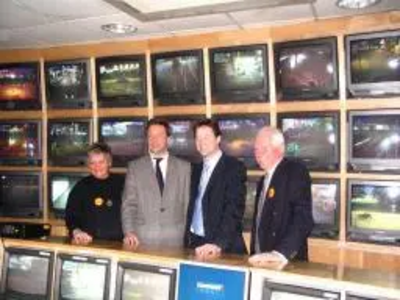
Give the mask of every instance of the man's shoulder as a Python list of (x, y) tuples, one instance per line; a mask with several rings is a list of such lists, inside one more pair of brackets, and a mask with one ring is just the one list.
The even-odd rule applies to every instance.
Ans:
[(224, 154), (223, 154), (221, 158), (225, 163), (226, 164), (230, 166), (233, 166), (237, 168), (241, 168), (245, 169), (245, 166), (243, 162), (237, 158), (235, 157)]
[(190, 169), (191, 164), (187, 161), (185, 160), (170, 154), (169, 155), (169, 159), (170, 163), (171, 163), (180, 168), (189, 169)]
[(142, 156), (132, 160), (128, 163), (128, 167), (139, 165), (142, 165), (147, 164), (152, 161), (150, 161), (150, 157), (149, 155), (145, 155), (143, 156)]

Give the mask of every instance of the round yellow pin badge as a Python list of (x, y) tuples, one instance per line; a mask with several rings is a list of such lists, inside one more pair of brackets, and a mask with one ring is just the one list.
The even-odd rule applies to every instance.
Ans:
[(271, 187), (268, 192), (268, 198), (273, 198), (275, 195), (275, 189), (272, 187)]
[(104, 200), (100, 197), (98, 197), (94, 199), (94, 202), (95, 206), (102, 206), (104, 202)]

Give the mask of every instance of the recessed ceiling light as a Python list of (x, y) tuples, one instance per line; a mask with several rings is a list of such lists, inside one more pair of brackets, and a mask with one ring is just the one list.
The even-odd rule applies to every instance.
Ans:
[(381, 1), (382, 0), (338, 0), (336, 3), (337, 6), (341, 8), (348, 9), (361, 9), (375, 5)]
[(118, 34), (126, 34), (133, 33), (137, 31), (137, 27), (133, 26), (133, 25), (117, 23), (108, 23), (110, 24), (105, 24), (101, 26), (101, 28), (102, 30)]

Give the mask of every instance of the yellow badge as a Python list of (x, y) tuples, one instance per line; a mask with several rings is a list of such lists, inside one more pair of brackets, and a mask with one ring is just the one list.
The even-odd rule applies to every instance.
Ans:
[(269, 187), (268, 194), (268, 198), (273, 198), (275, 195), (275, 190), (272, 186), (270, 189)]
[(104, 200), (100, 197), (96, 198), (95, 197), (94, 202), (95, 206), (98, 206), (99, 207), (103, 205), (104, 204)]

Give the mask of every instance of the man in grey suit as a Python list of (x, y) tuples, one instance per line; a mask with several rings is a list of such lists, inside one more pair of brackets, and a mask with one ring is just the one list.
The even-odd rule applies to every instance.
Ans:
[(139, 244), (147, 246), (153, 246), (182, 247), (185, 228), (186, 214), (189, 197), (190, 183), (190, 164), (168, 153), (168, 138), (170, 134), (169, 124), (165, 120), (154, 118), (148, 122), (146, 129), (149, 154), (129, 163), (126, 178), (121, 208), (124, 237), (124, 244), (135, 249)]

